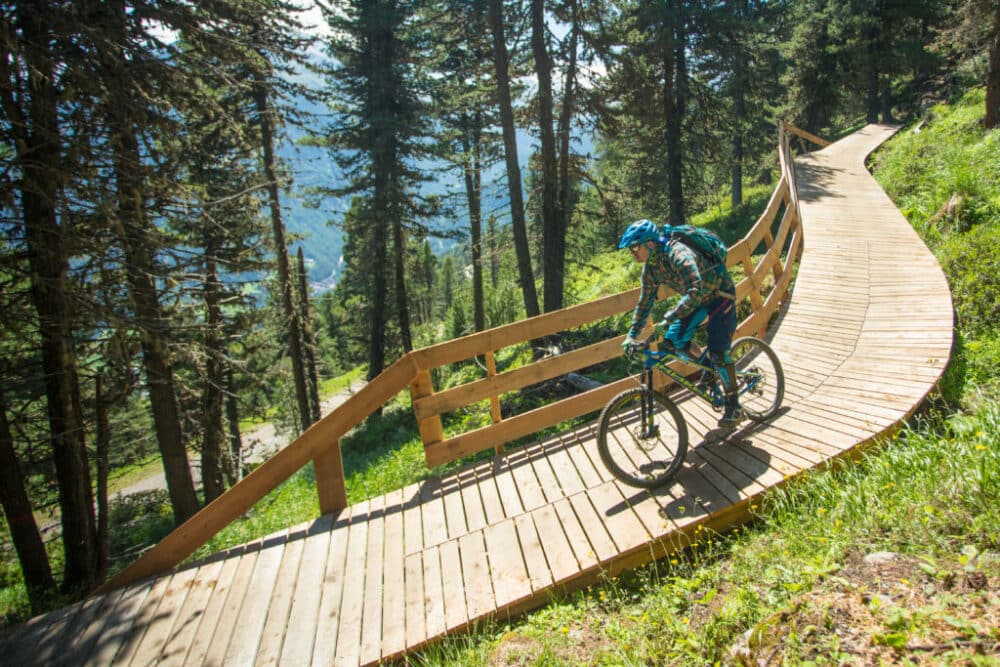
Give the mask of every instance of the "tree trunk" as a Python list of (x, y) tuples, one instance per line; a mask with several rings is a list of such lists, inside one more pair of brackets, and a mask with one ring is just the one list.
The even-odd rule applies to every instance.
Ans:
[(562, 308), (563, 270), (561, 217), (558, 208), (558, 169), (553, 121), (552, 65), (547, 45), (544, 0), (531, 0), (530, 6), (531, 22), (531, 41), (538, 84), (538, 120), (540, 132), (540, 149), (542, 168), (543, 296), (545, 312), (550, 312)]
[(274, 240), (274, 246), (283, 311), (288, 324), (289, 348), (301, 429), (306, 430), (312, 423), (302, 346), (302, 339), (299, 316), (294, 303), (284, 225), (282, 218), (276, 160), (274, 152), (274, 127), (269, 106), (266, 83), (261, 73), (254, 71), (254, 98), (260, 125), (263, 161)]
[(201, 451), (202, 481), (205, 504), (209, 504), (225, 491), (222, 460), (224, 443), (223, 418), (224, 351), (221, 331), (222, 319), (220, 284), (215, 258), (219, 251), (217, 237), (213, 230), (213, 222), (206, 219), (204, 231), (205, 273), (203, 291), (205, 306), (205, 332), (204, 336), (205, 366), (205, 378), (201, 404), (201, 414), (203, 437)]
[(7, 418), (7, 408), (3, 393), (0, 387), (0, 498), (24, 578), (33, 614), (44, 612), (45, 600), (54, 591), (55, 585), (47, 553), (32, 511), (32, 506), (25, 489), (13, 443), (13, 438)]
[(572, 117), (575, 110), (576, 93), (577, 49), (580, 37), (578, 6), (577, 0), (572, 0), (571, 7), (572, 22), (569, 51), (569, 59), (566, 70), (562, 108), (559, 121), (559, 185), (558, 208), (560, 218), (559, 253), (564, 272), (566, 248), (566, 236), (571, 220), (572, 208), (570, 178), (570, 144)]
[(1000, 3), (995, 3), (995, 9), (989, 53), (989, 62), (986, 85), (985, 114), (985, 125), (987, 129), (993, 129), (1000, 126)]
[(98, 548), (97, 571), (97, 581), (103, 581), (107, 574), (108, 560), (109, 515), (108, 482), (110, 467), (109, 463), (111, 436), (110, 422), (108, 413), (111, 402), (105, 396), (102, 375), (97, 375), (95, 383), (96, 431), (95, 439), (96, 443), (97, 501), (97, 542)]
[[(166, 319), (154, 279), (157, 230), (147, 217), (142, 171), (144, 163), (140, 150), (134, 109), (139, 108), (128, 72), (129, 63), (126, 52), (109, 50), (99, 53), (108, 80), (110, 104), (107, 109), (108, 143), (117, 190), (118, 206), (115, 231), (122, 246), (128, 283), (135, 312), (136, 325), (139, 332), (148, 393), (169, 494), (176, 524), (182, 523), (195, 514), (199, 507), (188, 461), (166, 331)], [(122, 0), (100, 4), (111, 44), (127, 44), (126, 7)]]
[(63, 248), (63, 231), (57, 220), (56, 208), (62, 163), (57, 111), (58, 95), (53, 82), (55, 66), (48, 48), (50, 42), (45, 16), (26, 3), (18, 4), (17, 17), (23, 32), (25, 71), (31, 93), (27, 117), (10, 119), (18, 139), (15, 144), (22, 176), (21, 205), (24, 218), (24, 231), (31, 270), (32, 299), (39, 318), (42, 362), (45, 380), (50, 438), (58, 483), (65, 559), (63, 581), (63, 590), (89, 589), (95, 582), (97, 563), (97, 539), (90, 476), (85, 443), (72, 334), (71, 302), (67, 290), (68, 263)]
[(464, 178), (470, 225), (470, 241), (473, 272), (472, 281), (472, 293), (474, 330), (478, 332), (485, 330), (485, 316), (483, 282), (481, 186), (480, 144), (481, 130), (481, 115), (477, 112), (471, 117), (467, 117), (467, 126), (463, 131), (462, 138), (465, 161)]
[(315, 345), (312, 333), (312, 325), (310, 317), (310, 303), (304, 255), (301, 245), (297, 250), (298, 282), (298, 290), (303, 339), (310, 404), (313, 414), (313, 422), (317, 421), (322, 417), (318, 390), (318, 377), (315, 353)]
[[(387, 284), (386, 265), (388, 259), (387, 244), (382, 230), (377, 221), (370, 217), (366, 231), (367, 238), (363, 245), (370, 249), (372, 273), (371, 277), (369, 307), (370, 336), (369, 343), (369, 365), (367, 378), (370, 382), (383, 371), (385, 362), (385, 316), (387, 296), (386, 291)], [(375, 188), (374, 198), (376, 202), (383, 202), (388, 188), (386, 175), (380, 171), (376, 163)], [(385, 210), (377, 205), (376, 203), (375, 210)]]
[(242, 480), (242, 456), (241, 435), (239, 425), (239, 412), (233, 369), (227, 365), (226, 380), (226, 415), (229, 439), (229, 463), (227, 470), (230, 484), (234, 484)]
[(663, 99), (666, 128), (667, 170), (669, 207), (669, 225), (680, 225), (684, 223), (683, 172), (683, 160), (681, 143), (683, 118), (685, 111), (687, 88), (685, 57), (685, 38), (684, 18), (679, 11), (672, 16), (672, 24), (668, 31), (670, 38), (664, 51), (664, 84)]
[(141, 162), (138, 145), (131, 123), (126, 117), (127, 108), (121, 106), (112, 111), (111, 131), (114, 154), (113, 158), (119, 196), (118, 233), (124, 252), (127, 274), (140, 336), (148, 392), (169, 494), (171, 499), (176, 524), (181, 524), (196, 513), (199, 507), (187, 455), (165, 327), (166, 320), (154, 279), (154, 250), (148, 241), (156, 235), (147, 220), (139, 174)]
[(505, 37), (502, 0), (489, 0), (489, 19), (493, 40), (494, 63), (496, 75), (496, 83), (505, 151), (506, 169), (511, 211), (511, 221), (520, 282), (527, 316), (531, 317), (540, 314), (534, 281), (521, 186), (521, 179), (517, 151), (517, 143), (509, 78), (509, 60)]
[(402, 221), (398, 214), (392, 216), (392, 223), (394, 256), (393, 260), (395, 291), (397, 315), (404, 352), (409, 352), (413, 349), (405, 275), (405, 267), (406, 247)]
[[(734, 60), (734, 68), (733, 99), (735, 120), (732, 139), (731, 198), (731, 205), (734, 209), (742, 204), (743, 200), (742, 182), (743, 178), (744, 150), (744, 129), (747, 124), (746, 101), (747, 65), (745, 61), (742, 43), (736, 52)], [(743, 0), (737, 4), (741, 21), (749, 21), (751, 17), (747, 0)]]

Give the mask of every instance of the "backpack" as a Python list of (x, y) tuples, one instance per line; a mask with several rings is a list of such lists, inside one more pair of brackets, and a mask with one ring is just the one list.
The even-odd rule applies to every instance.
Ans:
[(663, 237), (666, 243), (675, 239), (697, 252), (712, 263), (725, 265), (728, 252), (728, 248), (723, 240), (716, 234), (707, 229), (690, 225), (671, 226), (667, 225), (663, 227)]

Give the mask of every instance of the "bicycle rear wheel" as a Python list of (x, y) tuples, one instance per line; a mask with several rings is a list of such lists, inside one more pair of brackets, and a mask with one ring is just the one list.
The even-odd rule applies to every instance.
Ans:
[[(599, 421), (598, 450), (605, 465), (616, 478), (629, 485), (644, 488), (654, 488), (665, 483), (676, 474), (686, 455), (688, 436), (686, 424), (680, 411), (670, 399), (657, 392), (651, 392), (643, 387), (625, 391), (610, 400), (602, 411)], [(652, 408), (644, 423), (644, 403)]]
[(768, 345), (756, 337), (748, 336), (733, 341), (732, 354), (737, 376), (740, 404), (745, 414), (753, 421), (762, 422), (774, 416), (782, 403), (785, 386), (783, 371), (778, 357)]

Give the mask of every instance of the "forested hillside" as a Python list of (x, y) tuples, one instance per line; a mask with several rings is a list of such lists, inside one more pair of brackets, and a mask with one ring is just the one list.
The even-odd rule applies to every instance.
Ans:
[[(362, 366), (369, 380), (412, 348), (556, 309), (596, 295), (566, 277), (612, 247), (624, 226), (639, 216), (678, 223), (716, 206), (741, 210), (774, 178), (776, 125), (781, 119), (832, 139), (865, 122), (897, 122), (921, 117), (931, 105), (979, 86), (986, 129), (996, 127), (1000, 95), (1000, 8), (987, 0), (932, 0), (905, 3), (616, 1), (598, 0), (343, 0), (322, 11), (326, 31), (305, 30), (295, 5), (281, 0), (226, 0), (189, 4), (86, 0), (69, 3), (4, 2), (2, 6), (2, 252), (0, 256), (0, 497), (4, 510), (5, 623), (86, 593), (133, 554), (109, 553), (109, 536), (118, 528), (107, 484), (112, 471), (153, 453), (163, 463), (169, 498), (166, 523), (181, 523), (241, 476), (242, 427), (265, 415), (297, 433), (318, 419), (322, 380)], [(296, 253), (293, 197), (302, 197), (335, 226), (344, 244), (336, 286), (317, 296), (307, 287), (305, 253)], [(59, 517), (59, 536), (44, 543), (36, 516), (45, 509)], [(291, 138), (309, 147), (306, 168), (288, 159)], [(200, 460), (201, 486), (192, 481), (191, 459)]]

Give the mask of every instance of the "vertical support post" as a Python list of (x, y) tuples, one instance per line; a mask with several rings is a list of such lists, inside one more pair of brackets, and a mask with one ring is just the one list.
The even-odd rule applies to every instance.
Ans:
[(339, 439), (334, 441), (333, 445), (313, 459), (320, 508), (321, 514), (329, 514), (347, 506), (345, 478)]
[[(439, 415), (435, 415), (419, 420), (418, 429), (424, 446), (437, 442), (441, 442), (444, 438), (442, 422)], [(411, 399), (414, 400), (434, 394), (432, 380), (428, 369), (419, 369), (415, 378), (410, 385)]]
[[(502, 421), (502, 414), (499, 400), (499, 396), (494, 394), (490, 396), (490, 406), (492, 423), (497, 424)], [(485, 353), (485, 360), (488, 377), (493, 377), (497, 375), (494, 351), (490, 350)], [(502, 443), (493, 448), (496, 454), (501, 454), (505, 450)]]

